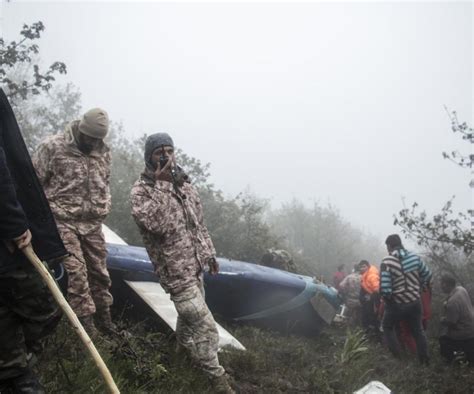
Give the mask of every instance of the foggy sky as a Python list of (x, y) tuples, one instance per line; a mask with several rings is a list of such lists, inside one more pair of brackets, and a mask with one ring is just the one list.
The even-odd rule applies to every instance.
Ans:
[(130, 137), (166, 130), (187, 154), (211, 163), (212, 182), (230, 196), (249, 188), (259, 196), (270, 199), (274, 208), (295, 197), (308, 204), (329, 202), (340, 209), (342, 215), (354, 224), (382, 237), (396, 230), (392, 225), (394, 213), (403, 208), (403, 197), (409, 203), (416, 200), (431, 212), (438, 210), (451, 196), (456, 195), (456, 209), (468, 209), (472, 204), (469, 173), (442, 159), (441, 151), (461, 150), (469, 154), (469, 146), (450, 131), (450, 122), (442, 105), (457, 110), (460, 119), (472, 123), (473, 102), (472, 75), (472, 3), (260, 3), (71, 3), (19, 2), (3, 3), (2, 28), (5, 38), (16, 39), (22, 24), (42, 20), (47, 27), (39, 46), (44, 65), (59, 59), (67, 64), (68, 75), (60, 80), (74, 83), (82, 92), (84, 109), (96, 106), (104, 107), (114, 121), (122, 121)]

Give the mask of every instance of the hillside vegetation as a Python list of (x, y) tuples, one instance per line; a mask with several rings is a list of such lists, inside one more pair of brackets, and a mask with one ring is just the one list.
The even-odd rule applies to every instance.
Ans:
[[(236, 391), (240, 393), (281, 393), (286, 392), (329, 393), (350, 393), (373, 380), (381, 381), (396, 393), (472, 393), (474, 389), (474, 372), (466, 365), (448, 366), (439, 358), (435, 340), (430, 340), (432, 359), (429, 367), (419, 366), (414, 355), (407, 354), (402, 360), (395, 360), (381, 343), (369, 341), (358, 332), (349, 332), (343, 327), (330, 327), (320, 335), (312, 338), (287, 335), (246, 326), (225, 326), (246, 346), (247, 352), (228, 349), (220, 353), (222, 363), (233, 378)], [(135, 323), (123, 320), (120, 324), (131, 333), (132, 337), (101, 338), (96, 343), (123, 393), (211, 393), (213, 388), (186, 357), (176, 354), (174, 336), (172, 332), (164, 330), (153, 321)], [(40, 359), (39, 373), (49, 393), (100, 393), (106, 390), (97, 370), (69, 326), (63, 321), (59, 329), (50, 339), (47, 347)]]

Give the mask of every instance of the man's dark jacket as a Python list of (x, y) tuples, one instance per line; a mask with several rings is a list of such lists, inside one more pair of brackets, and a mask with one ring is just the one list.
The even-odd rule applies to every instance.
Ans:
[(66, 251), (60, 237), (46, 197), (37, 177), (27, 149), (21, 134), (12, 109), (4, 92), (0, 88), (0, 273), (22, 264), (28, 264), (22, 254), (18, 250), (13, 254), (5, 247), (4, 240), (10, 240), (19, 236), (29, 228), (32, 234), (32, 244), (37, 254), (42, 260), (51, 261), (67, 255)]

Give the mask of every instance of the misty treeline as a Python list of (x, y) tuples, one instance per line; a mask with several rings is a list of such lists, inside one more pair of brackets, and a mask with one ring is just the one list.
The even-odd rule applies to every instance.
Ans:
[[(377, 263), (384, 253), (382, 241), (357, 229), (341, 216), (336, 207), (315, 203), (309, 207), (297, 200), (290, 201), (278, 209), (271, 209), (268, 201), (246, 190), (234, 197), (227, 196), (210, 182), (210, 165), (177, 150), (178, 162), (189, 174), (200, 191), (204, 207), (206, 222), (220, 256), (254, 262), (258, 262), (263, 253), (270, 248), (284, 248), (291, 252), (300, 272), (313, 275), (328, 275), (341, 263), (349, 265), (362, 259)], [(61, 62), (55, 62), (44, 70), (39, 65), (39, 49), (37, 42), (45, 26), (39, 22), (31, 25), (23, 25), (18, 41), (6, 42), (0, 38), (0, 82), (7, 93), (12, 104), (29, 149), (33, 152), (40, 141), (50, 134), (61, 132), (67, 123), (80, 117), (82, 110), (80, 90), (72, 84), (62, 85), (55, 83), (55, 76), (66, 73), (66, 65)], [(395, 222), (407, 236), (419, 244), (429, 262), (438, 270), (448, 270), (463, 283), (474, 281), (472, 254), (473, 238), (466, 213), (456, 213), (450, 200), (439, 213), (430, 218), (415, 202), (412, 207), (403, 209), (395, 217)], [(122, 124), (115, 122), (107, 139), (113, 158), (111, 185), (113, 204), (112, 211), (107, 220), (108, 225), (131, 244), (141, 244), (141, 239), (130, 214), (129, 195), (131, 187), (143, 169), (143, 147), (146, 136), (130, 139)], [(459, 133), (467, 143), (473, 144), (473, 130), (465, 123), (459, 123), (454, 111), (451, 115), (453, 132)], [(467, 156), (454, 153), (443, 155), (463, 167), (472, 168), (474, 159), (472, 154)], [(161, 130), (150, 130), (151, 134)]]
[[(363, 258), (371, 260), (382, 256), (380, 240), (367, 236), (341, 217), (335, 207), (315, 204), (311, 207), (307, 207), (297, 200), (284, 204), (279, 210), (272, 210), (267, 201), (258, 197), (247, 190), (234, 197), (228, 197), (210, 182), (210, 165), (188, 155), (177, 148), (177, 162), (184, 168), (200, 191), (204, 209), (206, 223), (214, 242), (219, 256), (257, 263), (268, 248), (285, 248), (291, 252), (300, 271), (312, 275), (329, 275), (341, 263), (351, 264)], [(143, 149), (146, 135), (133, 139), (129, 138), (122, 124), (112, 122), (107, 142), (111, 149), (113, 162), (111, 179), (112, 211), (107, 220), (107, 224), (130, 244), (141, 245), (141, 238), (130, 214), (129, 194), (132, 186), (144, 168)], [(80, 117), (82, 113), (81, 96), (79, 89), (70, 84), (56, 86), (47, 92), (26, 98), (16, 97), (11, 100), (29, 150), (34, 151), (39, 142), (49, 135), (62, 131), (67, 123)]]

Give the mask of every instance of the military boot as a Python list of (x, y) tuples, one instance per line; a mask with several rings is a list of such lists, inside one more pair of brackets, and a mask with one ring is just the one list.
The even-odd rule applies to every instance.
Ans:
[(39, 381), (35, 373), (31, 369), (27, 368), (25, 372), (21, 375), (12, 379), (11, 382), (12, 391), (16, 394), (45, 394), (44, 388)]
[(229, 377), (226, 373), (222, 375), (217, 377), (213, 377), (211, 380), (211, 383), (213, 387), (213, 391), (216, 393), (223, 394), (234, 394), (236, 393), (232, 388), (229, 382)]
[(112, 320), (110, 308), (97, 309), (96, 314), (96, 320), (97, 326), (104, 334), (111, 335), (118, 334), (119, 330)]
[(80, 317), (79, 320), (84, 328), (91, 338), (96, 338), (99, 334), (99, 333), (94, 323), (93, 317), (92, 315), (88, 315), (86, 316)]

